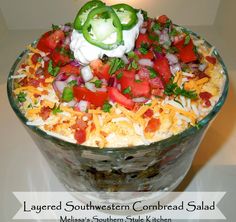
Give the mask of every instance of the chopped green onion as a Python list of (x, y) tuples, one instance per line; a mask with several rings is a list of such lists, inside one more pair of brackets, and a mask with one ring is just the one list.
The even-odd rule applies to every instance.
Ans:
[(48, 69), (48, 71), (51, 75), (55, 77), (55, 75), (56, 77), (59, 72), (60, 68), (60, 67), (55, 66), (57, 67), (53, 67), (53, 63), (51, 59), (49, 62)]
[(17, 101), (20, 102), (25, 102), (26, 100), (26, 96), (27, 94), (23, 92), (20, 92), (17, 97)]
[(100, 80), (96, 80), (92, 83), (94, 83), (96, 88), (101, 88), (102, 84), (102, 81)]

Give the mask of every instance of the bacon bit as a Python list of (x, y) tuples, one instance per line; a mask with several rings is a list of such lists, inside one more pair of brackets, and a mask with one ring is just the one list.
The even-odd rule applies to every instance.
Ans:
[(160, 124), (160, 119), (152, 118), (151, 118), (148, 123), (145, 129), (145, 131), (146, 133), (155, 132), (159, 129), (161, 122)]
[(108, 135), (106, 132), (102, 131), (100, 131), (100, 134), (105, 137), (109, 136)]
[(216, 58), (212, 56), (206, 56), (206, 60), (210, 63), (214, 65), (216, 64)]
[(164, 97), (164, 90), (162, 89), (156, 88), (158, 89), (152, 89), (151, 94), (158, 97)]
[(34, 56), (31, 57), (31, 60), (34, 65), (37, 64), (39, 58), (41, 57), (40, 54), (36, 53), (32, 55)]
[(64, 119), (63, 123), (67, 124), (71, 122), (69, 120), (65, 120)]
[(194, 73), (199, 79), (206, 78), (204, 77), (210, 78), (206, 73), (201, 71), (194, 72)]
[(28, 81), (28, 85), (30, 85), (36, 88), (39, 86), (40, 82), (39, 80), (33, 78), (29, 78)]
[(90, 132), (91, 132), (96, 129), (96, 127), (94, 123), (92, 123), (91, 126)]
[(149, 109), (142, 115), (147, 118), (149, 117), (150, 119), (154, 114), (153, 110)]
[(21, 68), (23, 69), (26, 68), (27, 65), (25, 64), (21, 64)]
[(50, 115), (51, 111), (51, 109), (48, 105), (47, 107), (43, 106), (40, 111), (39, 116), (42, 117), (42, 118), (44, 121), (48, 119)]
[(81, 119), (77, 118), (76, 123), (70, 127), (73, 129), (78, 129), (85, 130), (87, 127), (87, 123)]
[(135, 112), (139, 110), (141, 106), (140, 104), (136, 103), (135, 104), (133, 110)]
[(162, 107), (161, 109), (160, 107), (159, 112), (162, 113), (163, 111)]
[(37, 98), (41, 96), (42, 95), (36, 93), (32, 95), (35, 96), (33, 97)]
[(29, 68), (29, 72), (30, 74), (34, 74), (35, 73), (34, 68), (30, 67)]
[(212, 96), (212, 94), (208, 92), (201, 92), (199, 95), (202, 100), (204, 101), (204, 105), (207, 107), (210, 107), (211, 105), (210, 99)]
[(19, 83), (21, 87), (27, 86), (28, 85), (28, 81), (27, 77), (26, 77), (22, 79)]
[(44, 95), (48, 95), (48, 91), (47, 90), (43, 90), (42, 93)]
[(86, 131), (83, 129), (77, 129), (75, 132), (74, 137), (79, 145), (80, 144), (81, 144), (85, 142), (86, 140)]

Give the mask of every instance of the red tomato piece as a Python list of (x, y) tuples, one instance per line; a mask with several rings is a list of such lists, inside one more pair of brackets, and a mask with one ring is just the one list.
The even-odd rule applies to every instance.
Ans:
[(39, 58), (41, 58), (40, 54), (36, 53), (35, 52), (31, 58), (31, 60), (34, 65), (37, 64)]
[(73, 89), (74, 97), (78, 100), (76, 101), (85, 100), (98, 107), (104, 106), (103, 105), (108, 98), (108, 93), (106, 92), (96, 91), (98, 92), (93, 92), (84, 87), (76, 86), (74, 86)]
[(79, 75), (80, 73), (80, 68), (72, 65), (70, 64), (68, 64), (60, 68), (60, 73), (65, 73)]
[(51, 57), (53, 61), (56, 66), (63, 66), (70, 62), (70, 58), (69, 56), (62, 53), (60, 53), (60, 48), (59, 50), (55, 49), (52, 53), (52, 56)]
[(140, 48), (142, 45), (143, 44), (148, 44), (149, 48), (152, 43), (152, 40), (150, 40), (147, 34), (144, 34), (140, 33), (136, 41), (136, 48)]
[(156, 77), (154, 78), (149, 80), (150, 85), (152, 88), (159, 89), (164, 89), (164, 85), (163, 82), (160, 77)]
[(166, 25), (166, 22), (170, 19), (165, 15), (160, 16), (157, 20), (158, 22), (164, 25), (165, 23)]
[(166, 57), (161, 57), (157, 58), (154, 62), (154, 67), (153, 67), (156, 72), (160, 74), (160, 75), (163, 79), (165, 83), (168, 83), (171, 77), (171, 73), (169, 63)]
[(48, 52), (52, 51), (51, 50), (46, 44), (47, 39), (52, 32), (53, 31), (50, 31), (46, 32), (46, 33), (42, 35), (37, 44), (37, 48), (42, 51), (47, 53)]
[(151, 118), (154, 114), (153, 110), (149, 109), (143, 114), (145, 116), (143, 117), (147, 117)]
[(152, 118), (148, 121), (148, 123), (145, 129), (145, 132), (149, 133), (150, 132), (155, 132), (159, 129), (161, 122), (160, 124), (160, 119)]
[(98, 59), (96, 60), (95, 60), (90, 63), (90, 67), (92, 68), (94, 75), (98, 77), (100, 79), (106, 79), (108, 81), (110, 77), (109, 71), (110, 67), (111, 66), (107, 63), (105, 64), (101, 61), (103, 60)]
[(133, 97), (149, 97), (150, 95), (150, 86), (148, 81), (146, 80), (141, 81), (143, 82), (134, 82), (132, 86), (131, 85), (131, 90)]
[(212, 56), (206, 56), (206, 60), (210, 63), (214, 65), (216, 64), (216, 58)]
[(151, 94), (154, 96), (160, 97), (164, 97), (164, 89), (156, 88), (157, 89), (152, 89)]
[(154, 54), (150, 49), (146, 54), (142, 54), (142, 53), (138, 51), (137, 54), (140, 60), (141, 59), (148, 59), (153, 60), (154, 56)]
[(80, 144), (81, 144), (85, 142), (86, 140), (86, 131), (83, 129), (77, 129), (75, 132), (74, 137), (79, 145)]
[(179, 52), (179, 57), (182, 62), (187, 63), (192, 62), (197, 60), (197, 57), (194, 51), (194, 45), (192, 40), (191, 38), (189, 42), (186, 46), (184, 43), (185, 43), (185, 39), (182, 39), (182, 40), (178, 42), (175, 46), (178, 50)]
[(134, 103), (131, 99), (126, 98), (122, 93), (118, 91), (119, 90), (113, 87), (110, 87), (108, 90), (108, 92), (109, 98), (115, 102), (116, 102), (125, 107), (128, 109), (132, 109), (133, 108), (135, 104)]

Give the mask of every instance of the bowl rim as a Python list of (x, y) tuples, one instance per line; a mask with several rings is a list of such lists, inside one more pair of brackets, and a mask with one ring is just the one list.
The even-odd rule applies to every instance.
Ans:
[[(36, 126), (30, 126), (26, 124), (27, 118), (23, 114), (15, 103), (15, 99), (13, 95), (13, 80), (11, 77), (15, 72), (17, 67), (21, 61), (21, 59), (30, 51), (26, 48), (17, 58), (11, 68), (8, 76), (7, 83), (7, 93), (9, 102), (12, 108), (17, 116), (25, 126), (41, 137), (61, 145), (63, 149), (72, 150), (90, 151), (102, 154), (122, 152), (123, 151), (129, 152), (133, 152), (140, 151), (146, 149), (160, 147), (166, 147), (171, 144), (175, 142), (198, 132), (211, 121), (220, 110), (224, 103), (228, 94), (229, 82), (228, 72), (226, 66), (223, 61), (217, 49), (215, 47), (212, 53), (217, 59), (221, 65), (223, 70), (223, 74), (225, 77), (225, 84), (221, 96), (210, 112), (201, 120), (200, 120), (196, 126), (192, 126), (177, 134), (162, 140), (150, 143), (149, 145), (144, 145), (121, 147), (106, 147), (102, 148), (82, 145), (69, 142), (53, 136), (47, 134), (47, 133)], [(199, 40), (203, 40), (205, 45), (210, 48), (214, 47), (210, 43), (200, 36), (187, 28), (178, 25), (174, 25), (187, 32)], [(32, 44), (32, 45), (37, 43), (36, 39)]]

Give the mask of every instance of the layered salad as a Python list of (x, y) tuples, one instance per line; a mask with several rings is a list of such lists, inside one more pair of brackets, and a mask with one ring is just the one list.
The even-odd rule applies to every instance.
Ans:
[(132, 7), (126, 4), (120, 4), (109, 6), (101, 1), (94, 0), (86, 3), (79, 11), (73, 23), (68, 23), (64, 25), (52, 25), (52, 29), (41, 36), (35, 44), (29, 45), (27, 55), (15, 74), (10, 77), (14, 79), (14, 95), (19, 108), (27, 119), (27, 125), (37, 127), (48, 134), (66, 141), (94, 147), (130, 147), (140, 145), (145, 145), (168, 138), (194, 126), (210, 112), (220, 98), (225, 82), (225, 78), (222, 67), (213, 54), (214, 49), (205, 45), (205, 41), (192, 35), (189, 31), (182, 27), (176, 25), (165, 15), (154, 18), (149, 18), (146, 12)]

